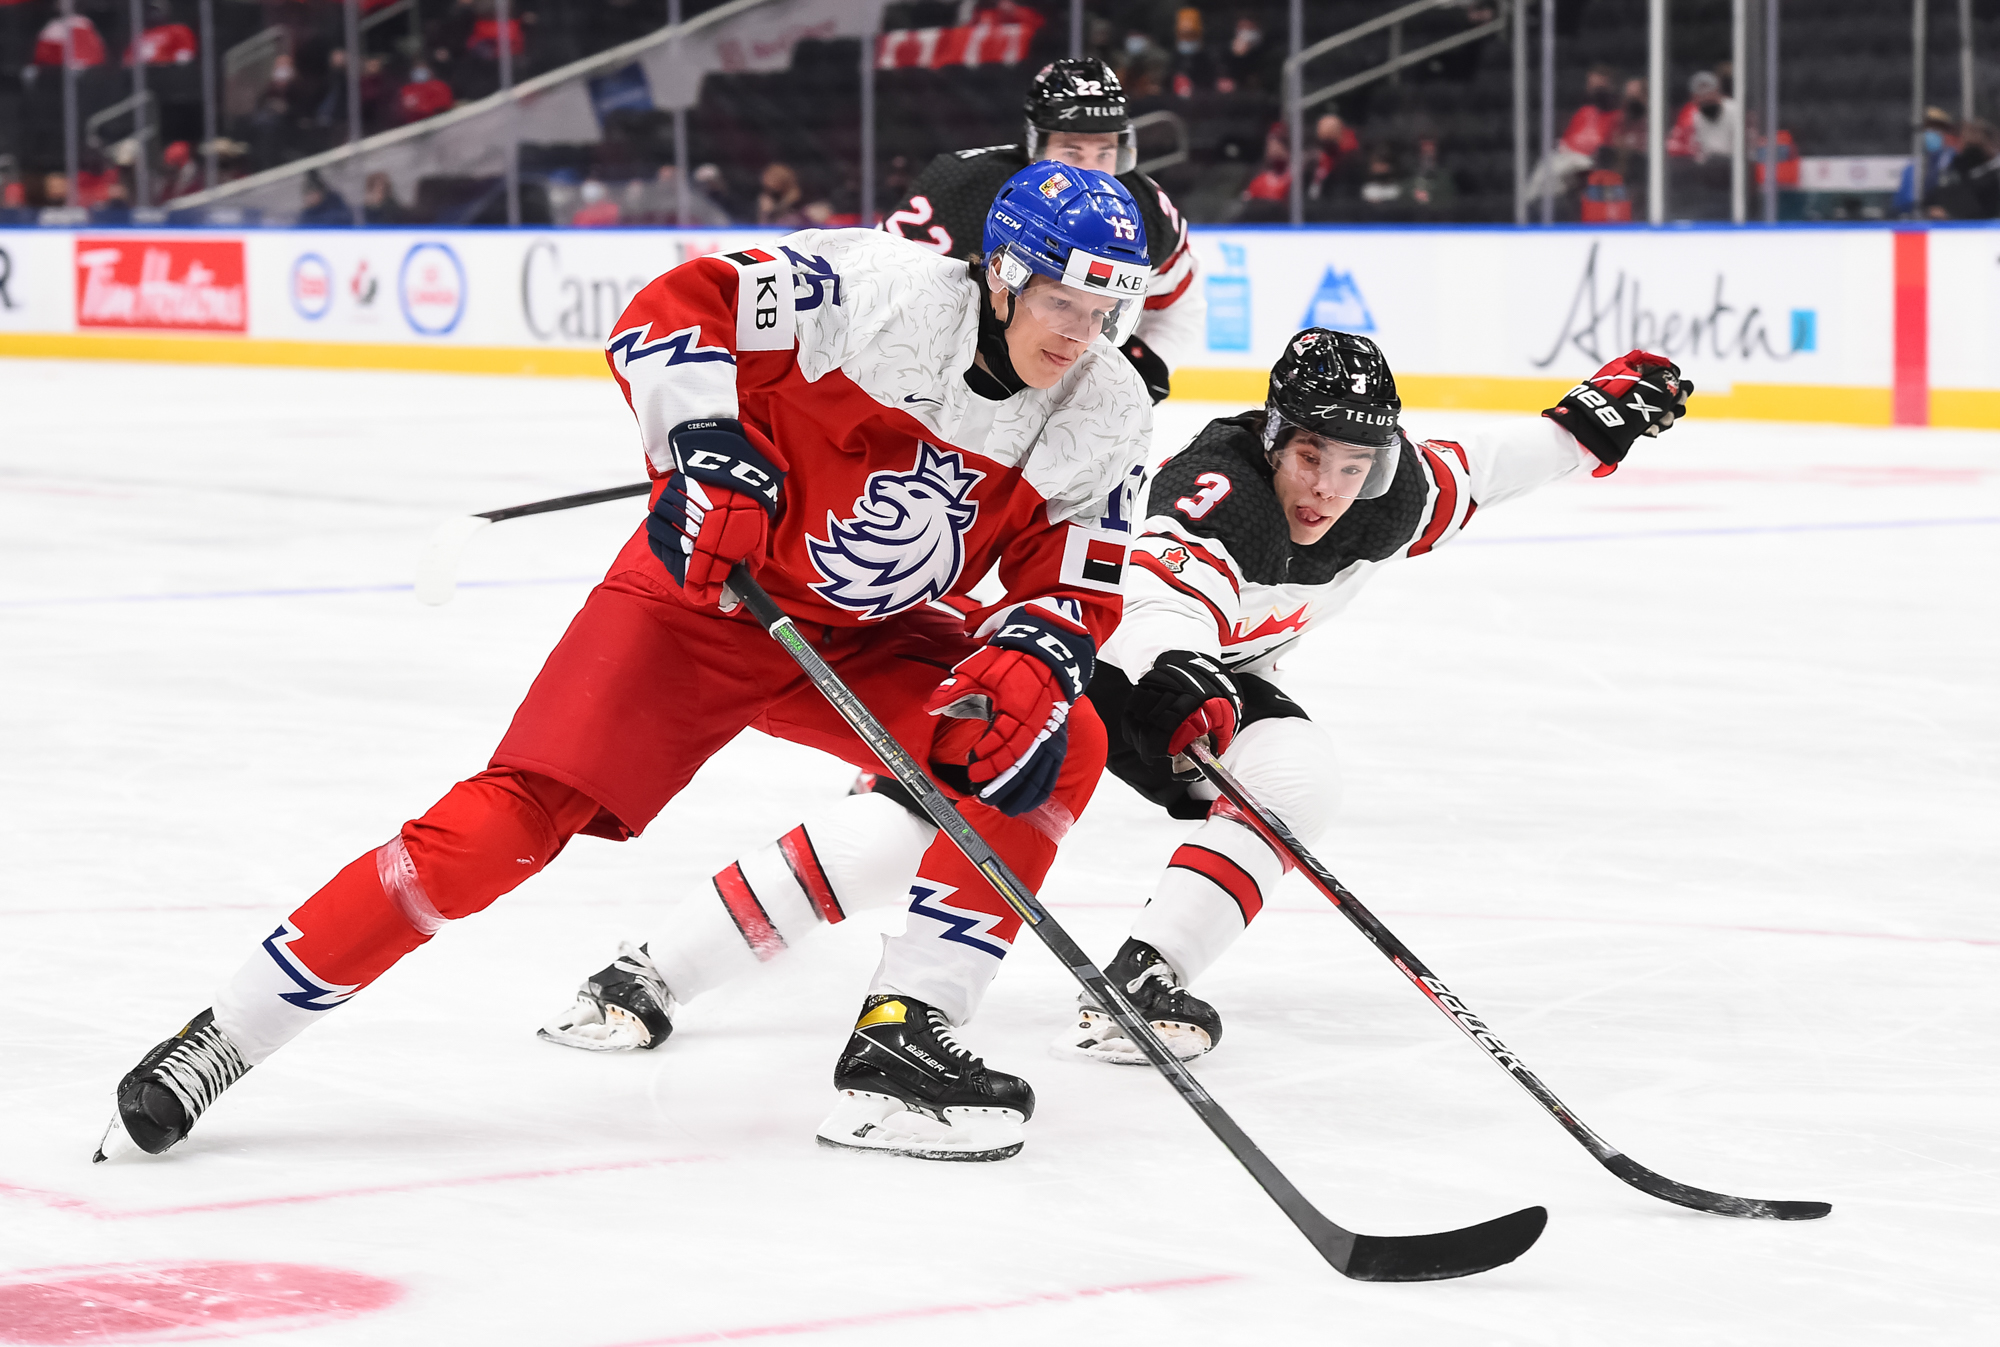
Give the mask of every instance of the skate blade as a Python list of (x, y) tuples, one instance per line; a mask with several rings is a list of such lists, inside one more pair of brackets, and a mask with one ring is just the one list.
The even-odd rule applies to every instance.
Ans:
[(145, 1154), (125, 1129), (121, 1116), (115, 1110), (112, 1118), (104, 1132), (92, 1157), (93, 1164)]
[(651, 1046), (651, 1035), (640, 1020), (621, 1007), (605, 1006), (600, 1018), (587, 1018), (599, 1013), (593, 1003), (579, 1001), (575, 1008), (537, 1030), (537, 1038), (556, 1045), (598, 1052), (631, 1051)]
[(940, 1161), (981, 1162), (1002, 1160), (1019, 1153), (1024, 1144), (1022, 1115), (1011, 1109), (945, 1108), (943, 1121), (909, 1110), (899, 1098), (858, 1091), (842, 1091), (834, 1110), (820, 1126), (815, 1139), (825, 1147)]
[[(1077, 1024), (1050, 1042), (1051, 1055), (1065, 1060), (1088, 1061), (1120, 1066), (1145, 1066), (1150, 1062), (1138, 1045), (1124, 1035), (1115, 1022), (1107, 1016), (1085, 1012)], [(1153, 1021), (1151, 1027), (1178, 1060), (1188, 1061), (1208, 1053), (1213, 1045), (1207, 1033), (1186, 1024), (1168, 1021)]]

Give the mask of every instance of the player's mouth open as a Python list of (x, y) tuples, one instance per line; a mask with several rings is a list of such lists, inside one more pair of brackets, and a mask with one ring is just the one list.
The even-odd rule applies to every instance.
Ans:
[(1315, 527), (1327, 520), (1328, 516), (1318, 513), (1306, 506), (1301, 505), (1295, 507), (1293, 512), (1296, 520), (1306, 527)]

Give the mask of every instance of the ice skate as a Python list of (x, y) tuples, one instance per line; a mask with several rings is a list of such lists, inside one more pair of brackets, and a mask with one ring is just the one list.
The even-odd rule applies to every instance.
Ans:
[[(1222, 1029), (1219, 1015), (1212, 1006), (1188, 992), (1166, 960), (1151, 946), (1129, 938), (1105, 971), (1106, 979), (1120, 988), (1177, 1059), (1189, 1060), (1209, 1052), (1220, 1040)], [(1072, 1027), (1053, 1041), (1052, 1052), (1061, 1057), (1123, 1065), (1144, 1065), (1148, 1061), (1140, 1047), (1127, 1037), (1116, 1021), (1086, 993), (1079, 997), (1077, 1018)]]
[(672, 1032), (672, 1015), (678, 1006), (648, 954), (647, 946), (621, 942), (617, 956), (609, 966), (588, 977), (580, 988), (573, 1006), (538, 1030), (538, 1037), (551, 1043), (591, 1051), (623, 1051), (658, 1048)]
[(158, 1155), (180, 1142), (217, 1097), (250, 1069), (237, 1047), (215, 1023), (212, 1009), (204, 1009), (177, 1034), (154, 1047), (121, 1079), (117, 1091), (117, 1111), (92, 1158), (97, 1163), (136, 1151)]
[(957, 1042), (952, 1027), (940, 1010), (909, 997), (873, 994), (866, 999), (861, 1016), (835, 1067), (836, 1106), (817, 1131), (820, 1144), (828, 1147), (877, 1151), (923, 1159), (957, 1161), (989, 1161), (1009, 1158), (1023, 1148), (1023, 1126), (1034, 1111), (1032, 1087), (1016, 1076), (989, 1069)]

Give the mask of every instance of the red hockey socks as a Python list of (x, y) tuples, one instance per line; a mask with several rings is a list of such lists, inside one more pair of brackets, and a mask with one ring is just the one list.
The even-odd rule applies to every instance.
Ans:
[(395, 838), (351, 863), (288, 917), (237, 972), (215, 1002), (216, 1020), (254, 1066), (305, 1028), (318, 1014), (343, 1003), (451, 920), (478, 912), (545, 866), (599, 811), (593, 799), (546, 777), (501, 767), (460, 783), (420, 818), (406, 823)]

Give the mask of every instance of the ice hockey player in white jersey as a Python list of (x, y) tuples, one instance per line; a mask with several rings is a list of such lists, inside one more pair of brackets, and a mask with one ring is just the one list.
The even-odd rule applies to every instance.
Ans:
[[(1203, 821), (1172, 858), (1107, 972), (1182, 1057), (1200, 1055), (1220, 1040), (1220, 1015), (1186, 989), (1249, 927), (1285, 867), (1268, 846), (1174, 758), (1206, 735), (1232, 772), (1307, 844), (1327, 826), (1339, 802), (1335, 744), (1279, 686), (1277, 665), (1307, 631), (1333, 618), (1383, 565), (1428, 554), (1460, 532), (1475, 513), (1585, 468), (1607, 476), (1641, 436), (1659, 434), (1683, 414), (1692, 386), (1668, 360), (1636, 350), (1574, 387), (1542, 415), (1461, 440), (1408, 441), (1392, 374), (1379, 348), (1368, 338), (1311, 328), (1293, 337), (1272, 372), (1266, 407), (1214, 422), (1155, 474), (1125, 582), (1125, 611), (1088, 692), (1110, 732), (1109, 769), (1175, 817)], [(714, 876), (717, 902), (691, 895), (655, 939), (586, 981), (575, 1006), (542, 1031), (551, 1041), (596, 1049), (657, 1048), (670, 1031), (674, 1007), (810, 936), (815, 927), (903, 891), (934, 831), (891, 780), (849, 797)], [(1057, 1051), (1125, 1065), (1145, 1060), (1096, 1007), (1084, 1004)], [(741, 911), (769, 914), (779, 939), (759, 939)]]

